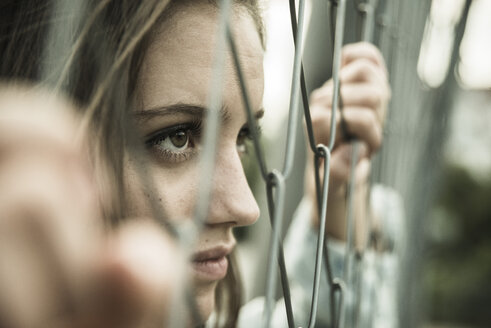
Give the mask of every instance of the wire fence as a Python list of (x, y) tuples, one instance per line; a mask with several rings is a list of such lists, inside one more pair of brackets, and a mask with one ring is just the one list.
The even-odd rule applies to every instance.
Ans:
[[(333, 327), (344, 327), (344, 304), (347, 281), (352, 274), (350, 257), (353, 253), (352, 237), (354, 228), (353, 207), (354, 171), (355, 164), (351, 165), (350, 185), (348, 195), (348, 210), (347, 247), (344, 273), (343, 277), (333, 277), (329, 259), (329, 252), (325, 242), (325, 232), (327, 201), (329, 185), (330, 154), (334, 146), (334, 140), (336, 133), (336, 114), (340, 106), (340, 85), (339, 74), (345, 24), (346, 0), (330, 1), (331, 10), (336, 11), (333, 35), (333, 59), (332, 64), (333, 92), (330, 137), (328, 145), (316, 144), (308, 102), (308, 98), (302, 62), (302, 49), (305, 21), (305, 0), (299, 0), (297, 15), (294, 1), (290, 1), (291, 24), (295, 45), (295, 50), (286, 145), (283, 170), (274, 169), (268, 170), (260, 144), (251, 107), (249, 103), (246, 83), (243, 77), (237, 51), (228, 21), (222, 17), (230, 5), (228, 0), (222, 1), (219, 32), (219, 54), (223, 49), (223, 39), (227, 37), (240, 83), (248, 120), (248, 124), (252, 127), (254, 147), (262, 177), (266, 183), (268, 202), (272, 231), (265, 291), (266, 298), (263, 315), (263, 327), (270, 327), (274, 304), (275, 287), (279, 269), (289, 328), (296, 326), (291, 301), (282, 243), (280, 239), (284, 216), (285, 192), (285, 183), (292, 171), (295, 148), (296, 132), (301, 121), (298, 112), (300, 93), (302, 98), (306, 128), (310, 148), (315, 158), (314, 163), (316, 175), (315, 180), (319, 215), (320, 219), (313, 283), (311, 306), (308, 327), (315, 327), (322, 263), (324, 256), (331, 298), (331, 315)], [(374, 28), (376, 0), (359, 4), (359, 11), (363, 5), (363, 14), (362, 41), (371, 41)], [(209, 164), (212, 157), (206, 154), (214, 154), (216, 135), (212, 138), (205, 138), (204, 148), (207, 152), (203, 157), (203, 166), (207, 168), (205, 173), (212, 173)], [(210, 115), (210, 122), (205, 131), (217, 132), (216, 124), (219, 102), (213, 97)], [(210, 186), (207, 186), (199, 199), (198, 204), (203, 200), (209, 201)], [(352, 162), (357, 163), (358, 142), (354, 141)], [(220, 66), (216, 66), (214, 76), (220, 76)], [(324, 164), (324, 169), (319, 171), (321, 159)], [(203, 213), (204, 207), (200, 207), (199, 213)], [(211, 175), (203, 173), (203, 178)], [(335, 293), (341, 293), (340, 297), (336, 297)], [(323, 172), (322, 180), (318, 173)]]
[[(330, 164), (330, 154), (333, 148), (336, 131), (336, 114), (340, 108), (340, 86), (339, 73), (341, 61), (341, 51), (345, 30), (346, 0), (329, 1), (330, 10), (336, 14), (330, 16), (335, 22), (330, 22), (334, 28), (332, 32), (333, 42), (332, 68), (333, 92), (330, 136), (328, 145), (317, 144), (314, 136), (302, 61), (302, 48), (305, 25), (305, 0), (299, 0), (297, 16), (294, 0), (290, 1), (292, 31), (295, 47), (285, 154), (282, 170), (276, 169), (269, 169), (262, 151), (253, 117), (253, 112), (248, 99), (247, 87), (242, 71), (233, 36), (225, 13), (229, 10), (230, 0), (222, 0), (219, 33), (218, 53), (223, 53), (223, 40), (227, 39), (234, 61), (241, 88), (248, 121), (253, 131), (253, 144), (261, 174), (267, 186), (267, 201), (272, 230), (272, 237), (270, 242), (262, 327), (270, 327), (275, 303), (274, 294), (279, 271), (289, 328), (297, 327), (293, 311), (281, 237), (281, 233), (284, 222), (285, 190), (285, 182), (291, 174), (295, 149), (296, 132), (301, 121), (299, 114), (299, 97), (302, 97), (305, 123), (310, 149), (315, 158), (315, 181), (320, 222), (318, 236), (310, 313), (307, 327), (315, 327), (323, 257), (325, 263), (331, 303), (330, 308), (333, 327), (345, 327), (345, 305), (347, 288), (353, 287), (347, 285), (353, 275), (351, 258), (354, 254), (353, 240), (354, 226), (353, 194), (355, 165), (359, 151), (358, 142), (354, 141), (351, 170), (348, 191), (347, 245), (343, 277), (333, 277), (325, 233)], [(214, 156), (217, 130), (216, 125), (220, 101), (212, 97), (209, 124), (205, 130), (216, 135), (209, 138), (205, 137), (203, 162), (206, 172), (203, 177), (211, 176), (212, 168), (209, 164)], [(362, 17), (361, 32), (361, 40), (371, 42), (375, 26), (375, 14), (378, 1), (373, 0), (365, 2), (359, 2), (356, 7)], [(205, 187), (200, 195), (198, 204), (206, 204), (209, 200), (210, 185)], [(214, 70), (214, 76), (220, 76), (220, 64)], [(199, 207), (197, 218), (204, 213), (204, 205)], [(320, 161), (324, 162), (324, 169), (320, 170)], [(219, 83), (213, 83), (215, 92)], [(322, 180), (318, 172), (323, 172)], [(221, 57), (217, 62), (225, 60)], [(359, 300), (360, 295), (354, 297)]]
[[(330, 292), (330, 305), (321, 304), (331, 310), (331, 327), (364, 327), (361, 311), (367, 311), (360, 302), (366, 289), (359, 285), (353, 285), (353, 281), (359, 281), (370, 264), (354, 248), (353, 242), (354, 224), (354, 164), (352, 164), (347, 197), (347, 214), (346, 249), (343, 276), (334, 277), (330, 266), (329, 251), (324, 233), (328, 192), (330, 156), (336, 132), (335, 117), (338, 109), (342, 112), (339, 75), (341, 47), (345, 42), (364, 41), (376, 43), (386, 58), (393, 94), (384, 134), (385, 143), (372, 168), (372, 183), (382, 183), (397, 190), (404, 200), (407, 221), (402, 223), (406, 227), (404, 233), (411, 244), (397, 255), (401, 267), (398, 287), (399, 307), (398, 319), (400, 327), (414, 327), (422, 316), (418, 288), (408, 287), (418, 285), (413, 279), (420, 267), (418, 257), (421, 238), (422, 219), (428, 208), (433, 189), (421, 181), (436, 175), (438, 159), (430, 165), (422, 159), (427, 155), (425, 146), (429, 141), (433, 150), (441, 146), (446, 129), (445, 124), (436, 128), (422, 122), (425, 110), (431, 112), (433, 105), (426, 99), (435, 97), (439, 90), (423, 88), (415, 70), (425, 24), (431, 3), (420, 1), (411, 2), (382, 0), (354, 1), (336, 0), (314, 1), (314, 10), (319, 9), (319, 3), (327, 9), (325, 17), (325, 32), (332, 42), (330, 49), (332, 53), (329, 70), (332, 74), (333, 83), (332, 116), (329, 145), (320, 145), (315, 142), (310, 114), (306, 76), (302, 61), (302, 47), (305, 24), (305, 1), (299, 0), (297, 14), (294, 0), (289, 2), (293, 38), (295, 46), (287, 135), (283, 170), (268, 168), (257, 134), (253, 132), (253, 143), (260, 170), (267, 187), (268, 208), (272, 227), (265, 295), (266, 299), (263, 316), (263, 327), (270, 327), (274, 305), (276, 279), (280, 278), (289, 327), (305, 326), (311, 327), (315, 326), (319, 292)], [(292, 155), (295, 151), (295, 132), (302, 121), (296, 106), (303, 106), (303, 114), (310, 151), (314, 158), (316, 190), (319, 216), (321, 220), (319, 227), (309, 320), (303, 324), (297, 322), (293, 311), (282, 243), (280, 236), (284, 224), (285, 186), (292, 169)], [(226, 29), (228, 40), (240, 82), (249, 125), (256, 130), (236, 49), (230, 29)], [(354, 310), (347, 311), (348, 289), (354, 292)], [(320, 278), (321, 274), (326, 274), (329, 287), (328, 291), (320, 291)], [(352, 163), (356, 163), (359, 150), (357, 141), (353, 140)], [(367, 224), (366, 239), (370, 243), (370, 228)], [(453, 53), (457, 54), (460, 40), (457, 40)], [(324, 170), (319, 170), (320, 161), (324, 163)], [(351, 26), (344, 26), (348, 16)], [(470, 1), (462, 16), (466, 17)], [(374, 248), (374, 244), (367, 244), (366, 249)], [(461, 31), (465, 26), (465, 18), (461, 23)], [(440, 116), (445, 117), (449, 112), (442, 112)], [(411, 180), (416, 176), (420, 177), (417, 182)], [(319, 176), (319, 172), (324, 172), (324, 176)], [(457, 63), (454, 59), (451, 68)], [(449, 80), (455, 79), (449, 74)]]

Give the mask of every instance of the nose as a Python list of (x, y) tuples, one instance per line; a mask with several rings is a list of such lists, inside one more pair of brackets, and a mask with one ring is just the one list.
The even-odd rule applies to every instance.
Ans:
[(229, 224), (235, 226), (244, 226), (253, 224), (259, 218), (259, 208), (246, 179), (241, 160), (235, 146), (233, 146), (227, 151), (222, 148), (217, 154), (211, 202), (209, 211), (210, 212), (206, 223), (211, 225), (218, 224)]

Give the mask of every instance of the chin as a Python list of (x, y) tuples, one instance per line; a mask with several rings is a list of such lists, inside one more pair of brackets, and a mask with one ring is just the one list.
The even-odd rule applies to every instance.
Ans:
[(217, 282), (212, 283), (207, 286), (196, 286), (195, 290), (196, 292), (196, 305), (199, 311), (201, 319), (202, 319), (203, 323), (207, 321), (215, 309), (215, 297)]

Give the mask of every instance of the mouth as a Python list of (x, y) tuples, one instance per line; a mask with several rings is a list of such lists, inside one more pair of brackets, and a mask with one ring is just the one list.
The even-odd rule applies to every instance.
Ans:
[(226, 275), (228, 268), (228, 261), (227, 256), (233, 251), (233, 246), (231, 247), (220, 246), (213, 248), (193, 254), (191, 264), (193, 270), (196, 278), (199, 280), (211, 281), (215, 281), (223, 279)]

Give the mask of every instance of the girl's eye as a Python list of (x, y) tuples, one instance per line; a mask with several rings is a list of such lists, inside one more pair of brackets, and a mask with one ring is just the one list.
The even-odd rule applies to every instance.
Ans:
[(190, 123), (192, 124), (187, 124), (179, 125), (163, 129), (149, 136), (145, 142), (147, 148), (161, 161), (169, 163), (178, 163), (189, 159), (196, 154), (196, 150), (195, 145), (199, 138), (201, 131), (200, 124)]
[(245, 139), (250, 139), (251, 137), (250, 131), (248, 127), (243, 127), (239, 132), (237, 140), (237, 144), (242, 144), (247, 140)]
[(187, 132), (181, 130), (171, 135), (163, 141), (168, 140), (173, 148), (174, 147), (177, 149), (186, 148), (189, 142), (189, 136)]
[[(244, 126), (239, 132), (237, 139), (237, 149), (240, 154), (246, 154), (248, 146), (247, 143), (248, 140), (252, 140), (253, 137), (251, 132), (248, 126)], [(260, 132), (259, 128), (258, 127), (258, 132)]]

